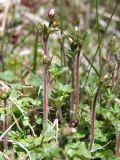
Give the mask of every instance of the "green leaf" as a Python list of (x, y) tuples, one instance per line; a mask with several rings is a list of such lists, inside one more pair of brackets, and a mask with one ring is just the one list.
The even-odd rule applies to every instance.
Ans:
[(19, 83), (13, 83), (15, 84), (11, 84), (11, 88), (16, 89), (22, 89), (23, 87), (23, 85)]
[(35, 146), (37, 146), (41, 145), (42, 139), (44, 137), (41, 136), (37, 138), (35, 138), (34, 142)]
[(26, 107), (24, 106), (28, 107), (32, 105), (40, 104), (39, 105), (42, 103), (39, 101), (39, 103), (36, 102), (38, 101), (28, 97), (24, 97), (17, 101), (17, 102), (20, 106), (24, 107)]
[(55, 89), (64, 93), (71, 93), (72, 92), (71, 85), (63, 85), (60, 81), (56, 81)]
[(96, 128), (95, 131), (95, 139), (102, 142), (106, 142), (107, 140), (106, 136), (104, 136), (106, 135), (101, 132), (103, 131), (98, 128)]
[(58, 77), (62, 75), (63, 75), (63, 73), (68, 69), (66, 67), (62, 67), (57, 65), (57, 64), (50, 66), (49, 71), (53, 76)]
[(41, 83), (42, 85), (42, 77), (36, 74), (32, 73), (31, 73), (26, 77), (25, 81), (26, 85), (31, 85), (35, 87), (39, 87), (40, 85)]
[(37, 124), (42, 124), (42, 119), (39, 117), (35, 115), (35, 120)]
[(15, 90), (13, 90), (15, 89), (11, 90), (10, 98), (12, 99), (16, 99), (19, 98), (20, 94)]
[(6, 109), (1, 107), (0, 110), (0, 114), (3, 114), (5, 110)]
[(24, 126), (25, 127), (29, 126), (29, 124), (28, 119), (24, 119), (22, 122)]
[(13, 82), (17, 80), (17, 78), (12, 71), (8, 70), (5, 71), (1, 73), (0, 74), (0, 79), (8, 82)]
[(43, 131), (44, 142), (47, 142), (53, 138), (55, 138), (55, 130), (53, 130), (52, 126), (50, 124), (46, 124)]
[(91, 158), (91, 155), (89, 151), (86, 147), (85, 142), (76, 142), (78, 143), (73, 143), (66, 145), (66, 150), (67, 154), (71, 157), (69, 158), (77, 157), (82, 158), (80, 159), (85, 158)]
[(4, 160), (4, 155), (0, 150), (0, 160)]

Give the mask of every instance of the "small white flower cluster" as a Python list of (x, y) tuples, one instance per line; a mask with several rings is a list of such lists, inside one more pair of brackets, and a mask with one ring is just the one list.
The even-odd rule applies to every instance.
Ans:
[(51, 9), (50, 9), (48, 13), (48, 17), (51, 19), (52, 18), (54, 18), (55, 14), (55, 9), (53, 8)]

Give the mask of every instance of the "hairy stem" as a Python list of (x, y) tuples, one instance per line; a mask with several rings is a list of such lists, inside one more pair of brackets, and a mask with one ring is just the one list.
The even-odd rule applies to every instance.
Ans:
[(74, 107), (75, 98), (74, 87), (75, 87), (74, 80), (75, 80), (74, 75), (74, 58), (72, 62), (73, 62), (71, 65), (72, 78), (71, 89), (72, 87), (71, 100), (71, 110), (72, 114), (70, 115), (72, 115), (72, 119), (74, 119), (75, 112)]
[(43, 105), (43, 117), (45, 124), (47, 121), (48, 115), (47, 111), (48, 107), (48, 74), (45, 68), (44, 70), (44, 96), (43, 100), (44, 98)]
[[(43, 85), (44, 89), (43, 104), (43, 120), (45, 124), (46, 124), (48, 117), (48, 111), (47, 113), (48, 107), (48, 72), (46, 67), (44, 65), (44, 87)], [(47, 43), (48, 37), (45, 41), (43, 37), (44, 43), (44, 55), (48, 56), (47, 45)]]
[(94, 141), (94, 133), (95, 127), (96, 113), (96, 106), (97, 100), (99, 93), (100, 89), (100, 85), (99, 85), (94, 98), (91, 111), (91, 123), (90, 136), (90, 144), (89, 149), (91, 152)]
[(120, 131), (118, 134), (117, 132), (116, 141), (116, 157), (119, 157), (120, 155), (119, 150), (120, 152)]
[(76, 62), (76, 103), (75, 114), (75, 118), (77, 116), (79, 103), (79, 63), (80, 51), (77, 55)]
[[(4, 100), (5, 112), (4, 120), (3, 125), (3, 132), (4, 132), (8, 129), (9, 123), (9, 121), (8, 116), (6, 112), (7, 104), (6, 100)], [(4, 143), (3, 141), (4, 149), (5, 150), (9, 149), (8, 148), (8, 138), (7, 133), (4, 137)]]

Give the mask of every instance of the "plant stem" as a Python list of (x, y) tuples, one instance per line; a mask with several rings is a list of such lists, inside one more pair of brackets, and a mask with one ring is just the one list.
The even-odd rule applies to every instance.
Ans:
[(94, 98), (91, 111), (91, 123), (90, 136), (90, 144), (89, 149), (91, 152), (92, 148), (94, 141), (94, 133), (95, 127), (96, 113), (96, 104), (100, 89), (101, 84), (99, 84), (99, 85)]
[(3, 72), (4, 68), (4, 64), (5, 66), (4, 60), (4, 56), (5, 58), (4, 54), (4, 50), (3, 52), (4, 48), (4, 42), (6, 37), (6, 33), (7, 27), (6, 29), (7, 21), (8, 17), (7, 19), (9, 13), (11, 2), (11, 0), (8, 0), (6, 3), (3, 16), (1, 27), (2, 29), (0, 33), (1, 46), (0, 51), (0, 64), (2, 69), (1, 69)]
[[(61, 37), (61, 43), (60, 41), (61, 49), (61, 67), (63, 63), (64, 67), (66, 67), (66, 57), (64, 47), (64, 43), (63, 30), (63, 2), (64, 1), (60, 0), (60, 23)], [(66, 72), (64, 72), (64, 82), (66, 85)]]
[(63, 50), (63, 44), (64, 46), (63, 41), (63, 20), (62, 22), (63, 17), (62, 13), (64, 12), (62, 12), (63, 6), (63, 2), (61, 0), (59, 1), (60, 3), (60, 29), (61, 33), (60, 31), (61, 35), (61, 43), (60, 41), (61, 49), (61, 67), (63, 64), (63, 57), (64, 59), (63, 55), (64, 51)]
[(43, 100), (44, 98), (43, 105), (43, 119), (46, 124), (48, 116), (47, 110), (48, 108), (48, 75), (46, 69), (44, 69), (44, 96)]
[(37, 31), (36, 34), (34, 48), (34, 53), (33, 66), (33, 72), (36, 73), (37, 61), (37, 56), (38, 54), (37, 49), (38, 43), (39, 31)]
[(119, 150), (120, 152), (120, 132), (118, 132), (116, 138), (116, 157), (119, 157), (120, 155)]
[[(102, 65), (101, 67), (102, 60), (101, 49), (99, 44), (100, 40), (100, 36), (99, 27), (99, 21), (98, 8), (98, 0), (96, 0), (96, 22), (98, 35), (98, 44), (99, 50), (98, 48), (99, 60), (99, 76), (100, 74), (101, 75)], [(99, 77), (99, 79), (100, 79), (100, 78)], [(100, 77), (101, 77), (101, 76), (100, 76)]]
[(62, 124), (63, 120), (63, 119), (61, 107), (58, 107), (58, 115)]
[(79, 53), (75, 56), (77, 56), (76, 61), (76, 103), (75, 114), (75, 118), (77, 116), (79, 103), (79, 64), (80, 52), (77, 52)]
[[(44, 87), (43, 85), (44, 89), (43, 104), (43, 118), (44, 124), (46, 124), (48, 117), (48, 111), (47, 113), (48, 107), (48, 72), (46, 67), (44, 65)], [(48, 56), (47, 45), (48, 37), (46, 38), (43, 37), (44, 45), (44, 55)]]
[(4, 41), (3, 43), (4, 39), (5, 38), (0, 37), (0, 71), (4, 71), (4, 64), (3, 53), (3, 49)]
[[(62, 37), (62, 40), (61, 40), (61, 55), (63, 55), (63, 63), (65, 63), (63, 64), (65, 68), (66, 67), (66, 55), (65, 55), (65, 49), (64, 49), (64, 40), (63, 37)], [(66, 84), (66, 72), (64, 72), (64, 84)], [(62, 35), (61, 35), (62, 36)], [(62, 65), (62, 64), (61, 64)]]
[(74, 91), (75, 93), (74, 89), (75, 85), (74, 82), (75, 84), (74, 79), (75, 81), (74, 72), (74, 64), (75, 58), (73, 58), (71, 66), (72, 78), (71, 89), (72, 87), (71, 100), (71, 109), (72, 115), (71, 113), (72, 117), (72, 121), (74, 118), (75, 113), (74, 106), (75, 99), (75, 95)]
[[(3, 132), (5, 132), (8, 128), (8, 122), (9, 124), (8, 116), (6, 112), (7, 104), (6, 100), (4, 100), (5, 113), (3, 125)], [(4, 149), (5, 150), (9, 149), (8, 148), (8, 138), (7, 133), (4, 137), (4, 143), (3, 141)]]

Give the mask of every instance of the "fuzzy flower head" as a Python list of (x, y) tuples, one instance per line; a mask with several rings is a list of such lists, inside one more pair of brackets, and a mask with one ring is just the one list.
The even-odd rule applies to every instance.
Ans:
[(55, 15), (55, 9), (53, 8), (51, 9), (50, 9), (48, 13), (48, 17), (51, 19), (53, 19)]

